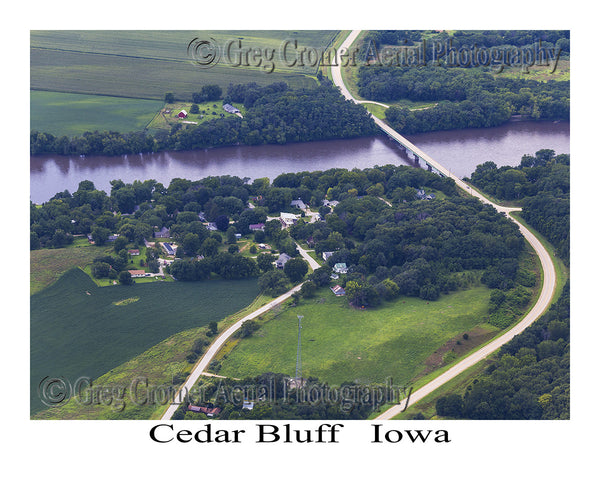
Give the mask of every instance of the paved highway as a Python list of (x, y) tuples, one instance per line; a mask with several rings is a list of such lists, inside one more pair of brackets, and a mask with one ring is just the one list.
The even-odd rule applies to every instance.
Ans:
[[(389, 126), (384, 121), (372, 116), (376, 124), (390, 136), (401, 143), (441, 173), (453, 179), (460, 188), (479, 199), (484, 203), (492, 205), (496, 210), (507, 215), (511, 220), (515, 221), (524, 237), (532, 246), (540, 259), (543, 272), (543, 283), (539, 297), (535, 305), (520, 322), (508, 331), (485, 346), (473, 353), (433, 380), (411, 394), (407, 406), (406, 401), (387, 410), (376, 418), (378, 420), (391, 419), (407, 407), (415, 403), (448, 381), (485, 358), (525, 329), (541, 316), (551, 303), (556, 285), (556, 272), (550, 255), (536, 237), (519, 222), (510, 216), (510, 212), (522, 210), (519, 208), (503, 207), (492, 202), (476, 191), (472, 189), (464, 182)], [(357, 103), (363, 103), (356, 100), (347, 88), (343, 80), (339, 55), (350, 48), (352, 44), (360, 34), (360, 30), (355, 30), (350, 33), (338, 51), (338, 60), (331, 68), (332, 78), (335, 85), (339, 87), (344, 97)]]

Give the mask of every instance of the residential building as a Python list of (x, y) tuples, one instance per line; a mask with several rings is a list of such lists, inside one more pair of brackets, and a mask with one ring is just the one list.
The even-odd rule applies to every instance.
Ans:
[(282, 269), (283, 269), (285, 265), (291, 258), (290, 256), (285, 253), (282, 253), (275, 262), (277, 268)]
[(322, 255), (324, 261), (327, 261), (334, 253), (335, 252), (323, 252)]
[(338, 274), (345, 274), (348, 272), (347, 265), (344, 263), (336, 263), (334, 266), (333, 271)]
[(304, 210), (307, 208), (307, 205), (303, 202), (301, 198), (296, 199), (298, 200), (292, 200), (291, 202), (291, 206)]
[(162, 227), (160, 231), (154, 232), (154, 237), (157, 238), (169, 238), (170, 236), (170, 231), (168, 228), (164, 227)]
[(162, 242), (161, 245), (167, 254), (167, 255), (174, 256), (175, 256), (177, 248), (178, 247), (173, 244), (171, 244), (167, 242)]
[(223, 107), (224, 110), (229, 113), (235, 114), (240, 113), (240, 110), (237, 108), (229, 104), (224, 104)]
[(146, 274), (147, 273), (143, 270), (128, 270), (131, 275), (132, 278), (137, 278), (144, 277)]

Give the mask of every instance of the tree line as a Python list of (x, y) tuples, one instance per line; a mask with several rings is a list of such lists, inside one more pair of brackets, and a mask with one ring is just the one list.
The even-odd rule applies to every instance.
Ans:
[(568, 419), (570, 415), (570, 292), (568, 281), (559, 299), (545, 315), (501, 348), (498, 357), (490, 363), (485, 372), (469, 385), (463, 394), (453, 394), (440, 397), (436, 403), (437, 414), (446, 417), (470, 419), (498, 419), (513, 420)]
[(474, 69), (451, 68), (443, 66), (403, 67), (364, 66), (359, 69), (358, 87), (360, 96), (377, 101), (392, 102), (404, 99), (422, 102), (436, 102), (432, 107), (412, 110), (406, 107), (392, 106), (386, 110), (386, 119), (398, 132), (407, 134), (441, 130), (497, 126), (507, 121), (514, 115), (521, 115), (533, 120), (570, 120), (570, 86), (568, 81), (552, 81), (543, 82), (518, 78), (508, 78)]
[(477, 166), (469, 179), (477, 188), (501, 200), (517, 201), (522, 207), (522, 216), (529, 224), (543, 235), (556, 247), (558, 256), (569, 265), (570, 244), (570, 154), (556, 154), (552, 149), (541, 149), (533, 155), (524, 155), (519, 165), (515, 167), (506, 166), (498, 167), (492, 162), (486, 162)]
[[(75, 155), (116, 155), (144, 153), (168, 150), (190, 150), (235, 145), (280, 144), (342, 138), (350, 138), (377, 134), (377, 128), (364, 108), (346, 100), (329, 81), (323, 80), (319, 86), (311, 89), (292, 89), (284, 82), (261, 87), (254, 83), (243, 85), (230, 85), (223, 99), (223, 103), (240, 102), (248, 109), (243, 119), (236, 116), (228, 116), (205, 121), (197, 125), (175, 125), (171, 130), (152, 134), (146, 131), (125, 133), (111, 131), (99, 132), (86, 132), (80, 136), (69, 137), (34, 131), (30, 132), (30, 151), (31, 155), (44, 154)], [(218, 92), (202, 90), (196, 99), (213, 98)]]
[(486, 47), (503, 46), (510, 46), (523, 47), (533, 45), (541, 41), (543, 45), (559, 48), (566, 53), (570, 52), (570, 32), (566, 30), (485, 30), (481, 31), (465, 30), (457, 30), (450, 34), (444, 31), (428, 30), (373, 30), (368, 33), (365, 39), (367, 41), (371, 40), (379, 47), (386, 45), (403, 46), (415, 45), (425, 39), (429, 42), (444, 42), (451, 39), (454, 47), (460, 48), (464, 46), (468, 47), (475, 45)]

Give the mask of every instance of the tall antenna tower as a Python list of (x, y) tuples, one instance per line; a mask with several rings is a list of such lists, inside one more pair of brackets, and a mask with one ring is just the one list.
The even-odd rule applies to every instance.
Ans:
[(304, 316), (298, 315), (298, 341), (297, 350), (296, 373), (295, 378), (296, 387), (300, 386), (302, 372), (301, 374), (301, 328), (302, 330), (301, 321)]

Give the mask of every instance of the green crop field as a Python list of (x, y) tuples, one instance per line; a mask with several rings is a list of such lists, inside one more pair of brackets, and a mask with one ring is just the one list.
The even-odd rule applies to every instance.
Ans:
[(143, 130), (163, 106), (163, 101), (114, 97), (101, 95), (90, 95), (40, 91), (30, 91), (31, 129), (56, 135), (79, 135), (87, 131), (105, 131), (109, 130), (122, 132), (139, 131)]
[(31, 409), (33, 413), (43, 407), (37, 397), (37, 386), (44, 377), (63, 377), (72, 382), (82, 376), (94, 378), (125, 362), (175, 333), (217, 321), (248, 305), (259, 293), (256, 280), (160, 283), (151, 283), (128, 286), (99, 287), (82, 271), (76, 268), (69, 271), (54, 284), (31, 297), (30, 351), (31, 359)]
[(298, 307), (288, 309), (266, 323), (251, 337), (241, 341), (223, 356), (219, 374), (237, 378), (257, 375), (264, 372), (278, 372), (293, 376), (295, 372), (298, 322), (297, 315), (303, 315), (302, 326), (302, 372), (304, 377), (314, 376), (333, 385), (346, 381), (371, 382), (383, 382), (391, 378), (395, 384), (405, 385), (425, 369), (425, 361), (449, 340), (485, 323), (486, 319), (490, 290), (482, 286), (441, 296), (438, 301), (428, 302), (415, 298), (402, 298), (374, 310), (359, 310), (349, 307), (346, 298), (337, 298), (328, 290), (320, 290), (321, 299), (303, 300)]
[[(264, 85), (284, 80), (294, 87), (314, 85), (314, 79), (306, 75), (316, 75), (317, 68), (308, 60), (291, 64), (303, 48), (326, 48), (335, 37), (337, 31), (109, 31), (98, 30), (94, 31), (32, 31), (30, 37), (31, 89), (163, 100), (166, 92), (173, 92), (177, 97), (188, 98), (206, 84), (219, 84), (224, 90), (230, 84), (254, 82)], [(195, 39), (213, 40), (221, 53), (218, 62), (211, 68), (200, 68), (188, 52), (188, 45)], [(283, 62), (279, 57), (280, 46), (287, 39), (296, 40), (298, 48), (294, 47)], [(257, 66), (257, 61), (245, 61), (246, 56), (238, 53), (247, 48), (260, 51), (263, 61)], [(274, 70), (270, 73), (262, 67), (274, 62)], [(226, 48), (233, 42), (234, 49)]]

